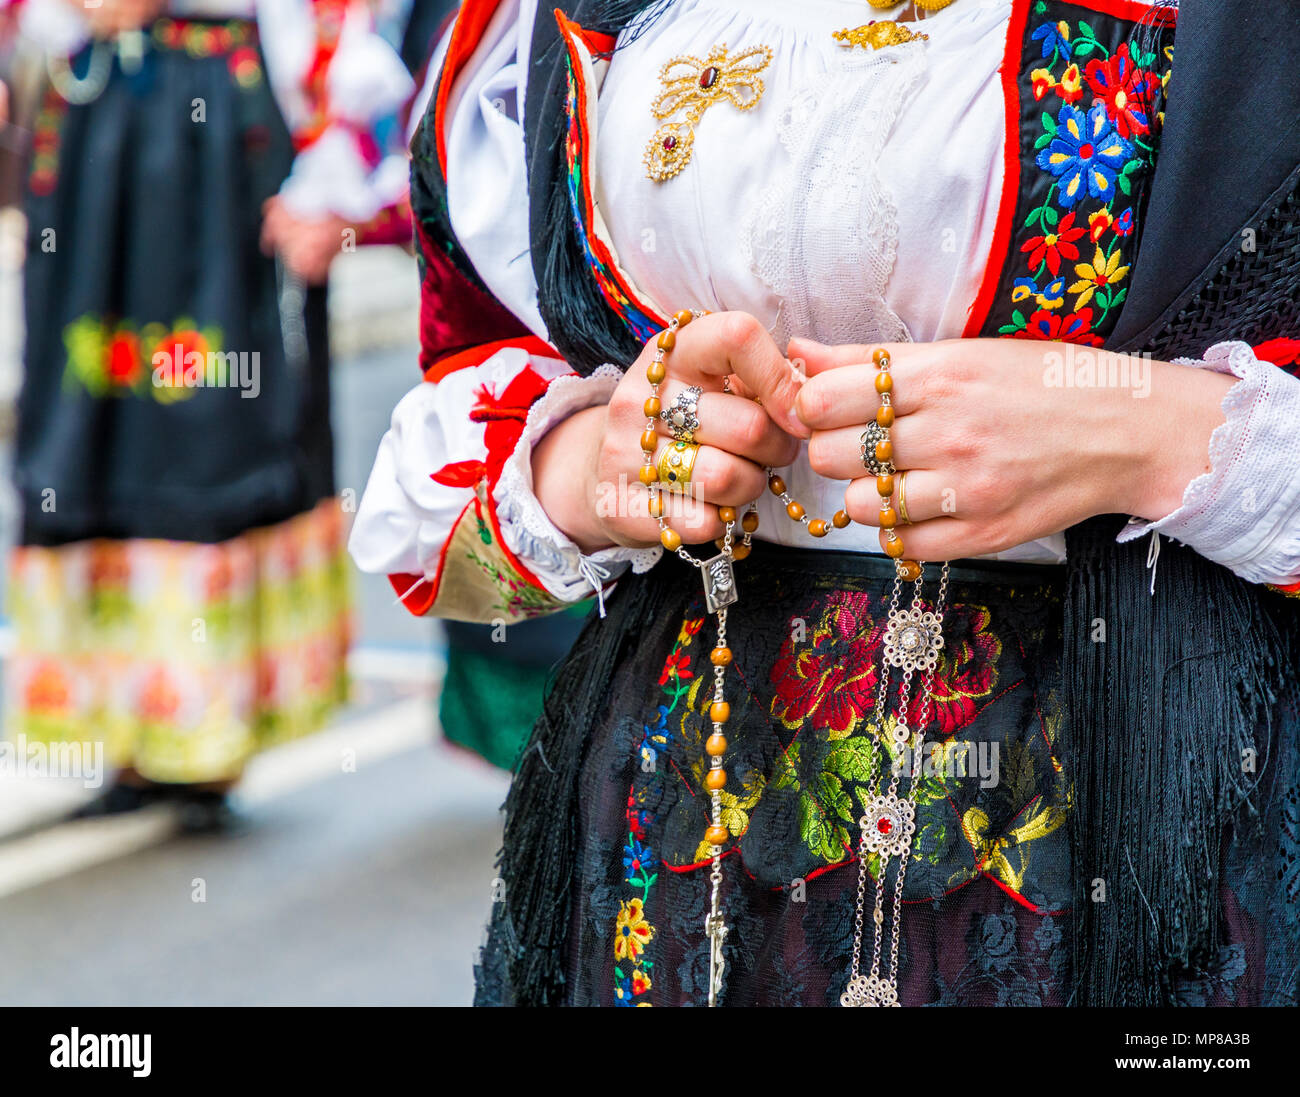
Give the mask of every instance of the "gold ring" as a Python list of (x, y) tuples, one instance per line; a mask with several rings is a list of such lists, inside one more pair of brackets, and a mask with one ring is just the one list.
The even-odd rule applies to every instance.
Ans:
[(899, 521), (903, 525), (911, 525), (912, 522), (908, 514), (905, 497), (905, 487), (907, 471), (904, 471), (899, 474), (897, 482), (897, 509)]
[(700, 448), (698, 444), (682, 440), (678, 440), (669, 444), (661, 453), (658, 460), (658, 473), (660, 482), (670, 491), (682, 491), (690, 482), (693, 469)]

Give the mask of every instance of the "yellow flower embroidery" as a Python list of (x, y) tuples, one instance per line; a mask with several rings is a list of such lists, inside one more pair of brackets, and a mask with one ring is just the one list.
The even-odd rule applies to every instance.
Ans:
[(1122, 254), (1117, 248), (1108, 259), (1098, 246), (1092, 263), (1081, 263), (1076, 265), (1075, 270), (1080, 279), (1069, 287), (1069, 292), (1079, 294), (1075, 304), (1075, 312), (1086, 306), (1098, 289), (1122, 281), (1127, 275), (1130, 269), (1129, 265), (1121, 266)]
[(616, 960), (637, 960), (645, 947), (653, 938), (655, 930), (645, 919), (641, 898), (634, 898), (622, 904), (617, 918), (614, 951)]

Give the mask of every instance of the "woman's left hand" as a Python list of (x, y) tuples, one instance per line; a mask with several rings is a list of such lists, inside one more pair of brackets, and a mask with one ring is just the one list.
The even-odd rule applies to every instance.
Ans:
[[(911, 525), (899, 530), (909, 558), (935, 561), (990, 554), (1058, 532), (1096, 514), (1119, 513), (1157, 520), (1179, 507), (1188, 482), (1208, 470), (1210, 433), (1224, 420), (1219, 403), (1236, 379), (1204, 370), (1068, 344), (1006, 339), (978, 339), (919, 344), (884, 344), (890, 356), (896, 419), (891, 431), (894, 467), (907, 472), (906, 503)], [(828, 346), (796, 338), (786, 353), (808, 375), (795, 403), (799, 417), (812, 431), (808, 452), (813, 470), (831, 479), (852, 479), (846, 493), (846, 510), (854, 521), (877, 526), (880, 504), (874, 476), (863, 470), (860, 436), (879, 406), (871, 346)]]

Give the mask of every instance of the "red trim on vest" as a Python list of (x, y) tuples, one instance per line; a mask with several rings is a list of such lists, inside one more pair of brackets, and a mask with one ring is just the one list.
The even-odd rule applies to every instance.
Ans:
[(427, 368), (424, 373), (424, 381), (435, 383), (444, 379), (450, 374), (458, 370), (479, 365), (502, 349), (513, 348), (524, 350), (531, 355), (548, 358), (561, 359), (560, 353), (533, 334), (508, 338), (468, 348), (440, 359)]
[(436, 600), (448, 552), (456, 529), (476, 500), (471, 499), (461, 511), (440, 551), (435, 577), (432, 581), (426, 580), (419, 574), (405, 573), (392, 573), (388, 578), (404, 607), (417, 616), (423, 616), (428, 613)]
[(434, 127), (438, 160), (445, 179), (447, 171), (446, 133), (446, 111), (452, 89), (462, 70), (477, 48), (487, 27), (499, 6), (501, 0), (463, 0), (448, 46), (434, 102)]
[(1278, 338), (1263, 343), (1253, 348), (1254, 353), (1259, 360), (1268, 362), (1281, 367), (1300, 363), (1300, 339)]

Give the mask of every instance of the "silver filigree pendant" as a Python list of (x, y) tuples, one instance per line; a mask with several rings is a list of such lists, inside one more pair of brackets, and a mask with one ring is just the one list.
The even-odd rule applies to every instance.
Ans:
[(900, 1005), (896, 986), (893, 981), (877, 976), (859, 975), (851, 978), (840, 998), (840, 1004), (844, 1007), (896, 1007)]
[(700, 564), (702, 574), (706, 604), (706, 611), (711, 614), (738, 601), (738, 593), (736, 585), (732, 558), (726, 554), (720, 554)]
[(862, 845), (867, 852), (880, 854), (885, 857), (905, 857), (909, 852), (916, 829), (914, 804), (893, 794), (883, 794), (869, 798), (865, 812), (859, 821)]
[(906, 610), (891, 609), (884, 639), (884, 657), (887, 664), (907, 672), (917, 671), (928, 673), (937, 666), (939, 653), (943, 647), (942, 620), (935, 613), (923, 611), (918, 605)]

